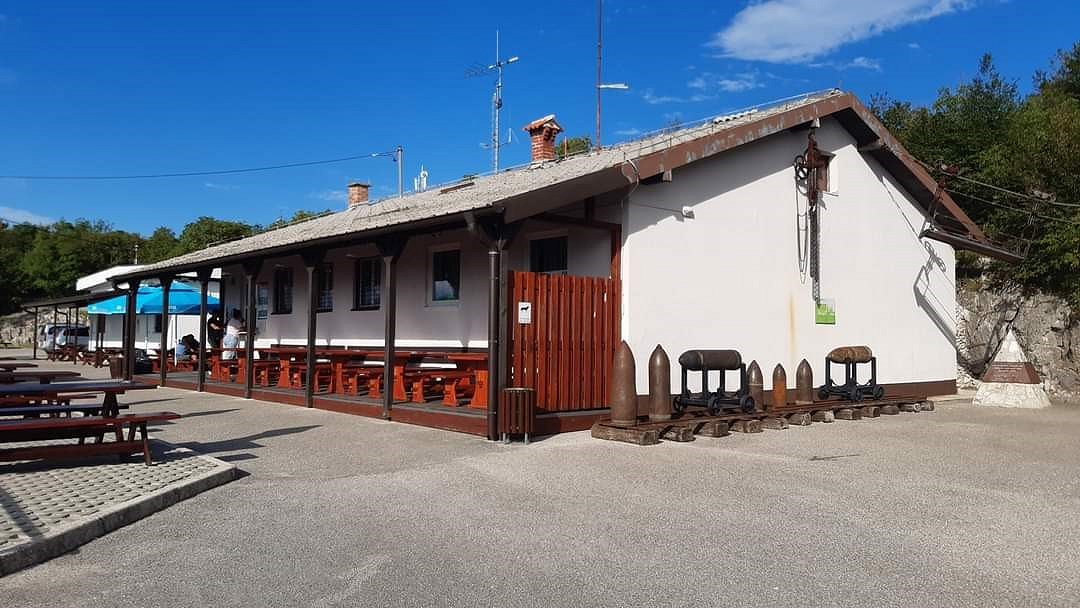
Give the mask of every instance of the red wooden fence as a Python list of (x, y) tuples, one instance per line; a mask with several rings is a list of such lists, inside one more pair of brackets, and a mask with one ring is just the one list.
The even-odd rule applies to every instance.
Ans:
[[(611, 366), (615, 349), (620, 339), (620, 304), (619, 281), (605, 278), (564, 276), (524, 272), (509, 272), (510, 313), (509, 327), (510, 386), (536, 388), (536, 406), (539, 411), (569, 411), (607, 407)], [(532, 313), (531, 324), (519, 323), (519, 302), (531, 302)]]

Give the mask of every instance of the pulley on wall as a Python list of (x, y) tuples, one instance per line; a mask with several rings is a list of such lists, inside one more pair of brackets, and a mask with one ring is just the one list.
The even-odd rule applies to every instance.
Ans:
[[(804, 271), (808, 265), (812, 283), (812, 291), (815, 302), (820, 302), (820, 231), (819, 214), (821, 191), (828, 189), (828, 180), (827, 169), (830, 156), (820, 151), (815, 140), (815, 131), (820, 125), (816, 118), (811, 124), (806, 151), (796, 157), (793, 164), (795, 174), (797, 199), (801, 187), (805, 192), (807, 204), (804, 222), (802, 221), (803, 213), (798, 213), (797, 220), (800, 271)], [(803, 248), (804, 241), (807, 245), (805, 252)]]

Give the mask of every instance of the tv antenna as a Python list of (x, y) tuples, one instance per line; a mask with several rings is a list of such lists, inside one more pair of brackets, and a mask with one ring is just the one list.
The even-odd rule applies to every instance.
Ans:
[(519, 60), (519, 56), (512, 56), (507, 59), (501, 59), (500, 48), (499, 31), (496, 30), (496, 58), (493, 64), (485, 65), (476, 65), (466, 71), (466, 77), (477, 77), (494, 72), (496, 76), (495, 87), (492, 99), (492, 121), (491, 142), (493, 171), (498, 172), (500, 161), (499, 157), (501, 144), (500, 139), (499, 117), (502, 106), (503, 68), (510, 64), (515, 63)]

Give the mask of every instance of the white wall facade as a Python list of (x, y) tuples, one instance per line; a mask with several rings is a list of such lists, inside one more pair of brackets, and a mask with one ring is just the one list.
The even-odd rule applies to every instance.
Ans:
[[(102, 348), (122, 348), (124, 315), (96, 315), (89, 315), (90, 323), (90, 349), (94, 350), (97, 344), (96, 339), (98, 328), (103, 323), (105, 328), (102, 344)], [(155, 331), (155, 315), (136, 315), (135, 348), (156, 352), (160, 346), (160, 332)], [(169, 348), (174, 348), (180, 337), (190, 333), (198, 339), (199, 333), (199, 315), (169, 315)], [(219, 298), (219, 289), (216, 281), (211, 281), (208, 287), (208, 296)]]
[[(795, 368), (804, 357), (812, 364), (816, 386), (824, 382), (824, 354), (839, 345), (867, 344), (878, 358), (879, 381), (889, 383), (956, 379), (954, 254), (950, 246), (917, 238), (924, 218), (911, 198), (875, 160), (858, 152), (855, 141), (834, 119), (825, 119), (816, 136), (821, 150), (835, 154), (830, 166), (832, 192), (824, 194), (820, 217), (820, 297), (836, 301), (836, 325), (816, 325), (811, 278), (800, 269), (797, 241), (795, 180), (791, 161), (807, 147), (806, 132), (781, 133), (674, 171), (673, 182), (638, 187), (623, 209), (625, 242), (622, 253), (623, 301), (623, 334), (635, 353), (638, 394), (647, 394), (647, 359), (657, 343), (662, 344), (672, 360), (673, 390), (679, 390), (678, 354), (691, 348), (733, 348), (741, 351), (745, 362), (757, 359), (770, 388), (773, 367), (780, 362), (787, 371), (788, 385), (793, 387)], [(694, 218), (684, 218), (679, 210), (691, 206)], [(805, 211), (805, 197), (800, 197), (800, 209)]]
[[(400, 348), (486, 348), (488, 328), (488, 250), (473, 236), (463, 229), (411, 237), (398, 263), (396, 345)], [(317, 313), (316, 346), (336, 346), (383, 347), (385, 310), (353, 310), (356, 260), (377, 255), (375, 247), (369, 244), (330, 250), (325, 261), (333, 264), (334, 288), (332, 311)], [(256, 339), (256, 346), (262, 347), (274, 344), (305, 345), (307, 338), (308, 284), (306, 271), (300, 256), (265, 258), (257, 280), (270, 290), (271, 312)], [(606, 232), (576, 227), (562, 227), (540, 222), (527, 222), (507, 253), (506, 262), (510, 270), (527, 270), (529, 262), (529, 240), (554, 236), (568, 236), (568, 274), (586, 276), (607, 276), (610, 270), (610, 241)], [(461, 276), (460, 299), (454, 303), (430, 302), (430, 257), (433, 249), (460, 248)], [(292, 313), (274, 315), (272, 308), (274, 270), (280, 266), (293, 268), (293, 292)], [(243, 270), (238, 266), (226, 268), (224, 274), (225, 312), (237, 307), (246, 315)]]

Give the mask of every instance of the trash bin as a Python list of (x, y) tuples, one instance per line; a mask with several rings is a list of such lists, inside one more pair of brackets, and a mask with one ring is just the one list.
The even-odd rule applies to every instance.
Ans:
[(529, 435), (533, 433), (535, 414), (535, 390), (530, 388), (506, 388), (502, 390), (498, 411), (498, 425), (501, 439), (508, 444), (510, 436), (515, 434), (524, 435), (524, 443), (529, 444)]
[(124, 357), (120, 354), (116, 354), (109, 357), (109, 361), (108, 364), (111, 379), (122, 379), (124, 375)]

